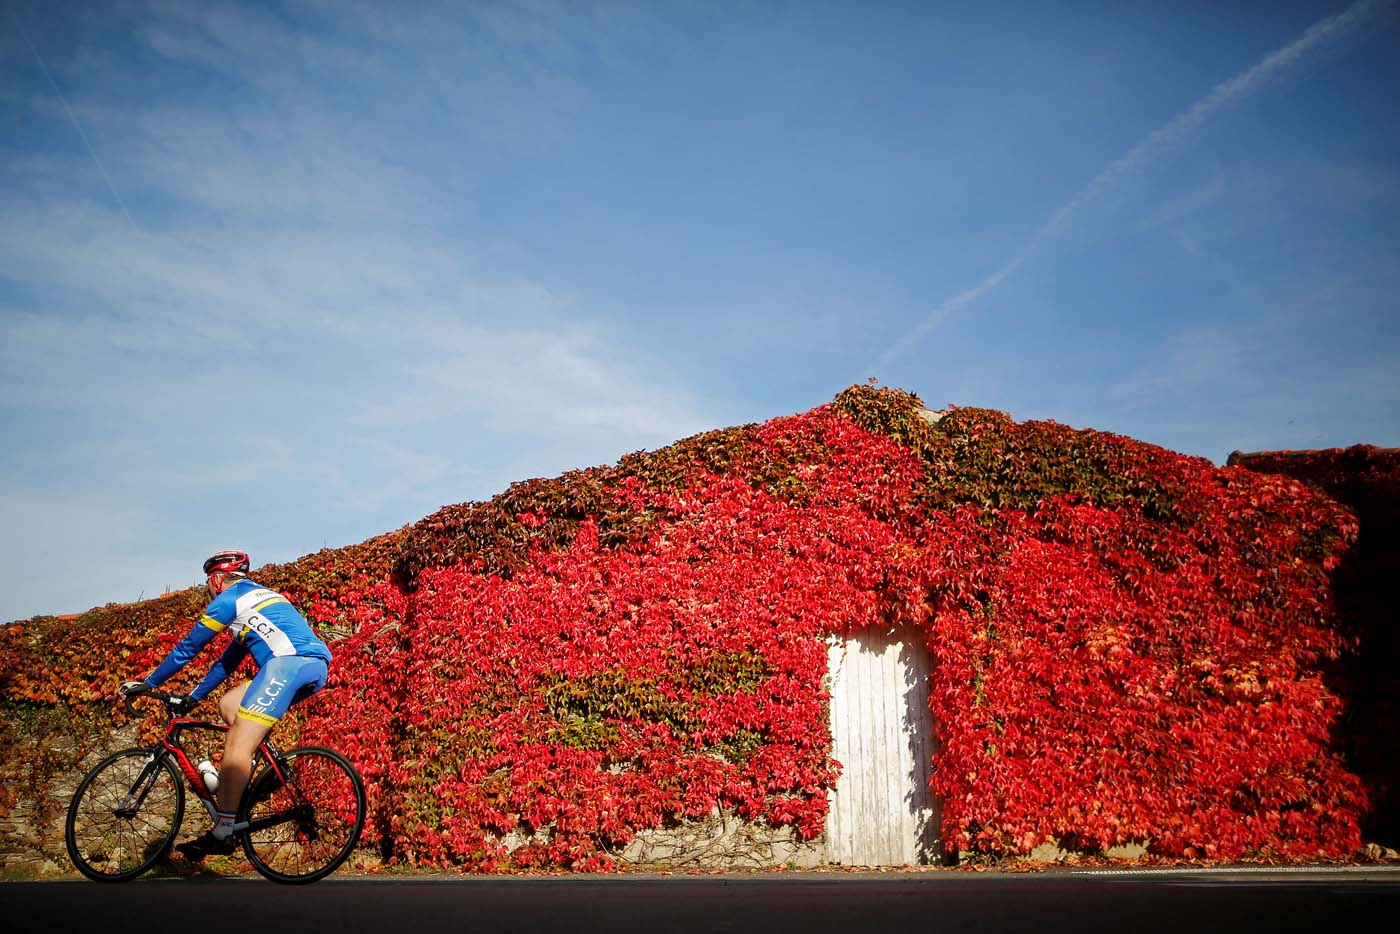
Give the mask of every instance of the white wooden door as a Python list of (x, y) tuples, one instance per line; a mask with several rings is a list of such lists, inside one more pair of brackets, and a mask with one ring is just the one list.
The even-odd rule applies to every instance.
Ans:
[(914, 630), (865, 631), (830, 646), (831, 718), (835, 757), (843, 767), (830, 806), (827, 822), (828, 860), (846, 865), (893, 866), (938, 862), (941, 858), (937, 807), (928, 786), (934, 743), (932, 716), (928, 706), (930, 658), (921, 633)]

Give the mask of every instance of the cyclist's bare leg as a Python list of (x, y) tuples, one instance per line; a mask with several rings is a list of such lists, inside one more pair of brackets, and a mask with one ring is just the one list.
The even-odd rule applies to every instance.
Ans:
[(258, 745), (270, 731), (270, 727), (237, 717), (237, 713), (250, 682), (246, 681), (224, 692), (219, 701), (220, 714), (230, 728), (226, 736), (224, 752), (216, 801), (217, 809), (229, 814), (235, 811), (250, 777), (252, 760)]
[(258, 746), (272, 730), (270, 726), (234, 716), (227, 734), (217, 794), (217, 806), (219, 811), (234, 814), (250, 778), (253, 758)]
[(245, 681), (224, 693), (219, 702), (220, 713), (225, 723), (231, 726), (235, 723), (237, 711), (244, 695), (251, 682)]

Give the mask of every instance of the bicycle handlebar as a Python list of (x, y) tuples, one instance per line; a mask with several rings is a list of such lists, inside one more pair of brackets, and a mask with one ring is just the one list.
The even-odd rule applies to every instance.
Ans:
[(128, 694), (122, 696), (125, 708), (132, 716), (140, 716), (135, 703), (138, 699), (147, 698), (159, 701), (163, 704), (168, 717), (173, 719), (177, 712), (176, 707), (184, 708), (179, 712), (187, 713), (194, 708), (197, 702), (191, 701), (187, 695), (173, 694), (154, 691), (142, 691), (138, 693)]

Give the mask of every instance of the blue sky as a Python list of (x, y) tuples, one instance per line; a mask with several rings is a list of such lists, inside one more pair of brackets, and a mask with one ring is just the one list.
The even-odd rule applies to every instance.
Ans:
[(931, 406), (979, 405), (1125, 434), (1222, 463), (1231, 451), (1400, 443), (1400, 7), (1396, 2), (1124, 3), (755, 2), (439, 3), (0, 0), (0, 621), (133, 600), (196, 584), (203, 556), (229, 546), (278, 562), (410, 524), (444, 504), (489, 498), (513, 481), (606, 463), (704, 430), (803, 411), (868, 378), (916, 392)]

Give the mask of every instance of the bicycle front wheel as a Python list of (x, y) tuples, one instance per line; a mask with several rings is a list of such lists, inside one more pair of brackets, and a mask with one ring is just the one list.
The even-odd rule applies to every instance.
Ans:
[(351, 763), (336, 751), (318, 747), (301, 747), (282, 754), (286, 781), (270, 768), (264, 770), (253, 780), (240, 805), (237, 821), (250, 823), (244, 834), (244, 852), (255, 869), (270, 880), (285, 883), (310, 883), (329, 875), (349, 857), (363, 828), (366, 808), (363, 782)]
[(142, 874), (167, 853), (182, 823), (185, 790), (181, 775), (169, 759), (146, 748), (131, 748), (111, 754), (94, 767), (79, 785), (70, 804), (65, 823), (65, 844), (70, 858), (78, 870), (92, 880), (104, 882), (125, 882)]

